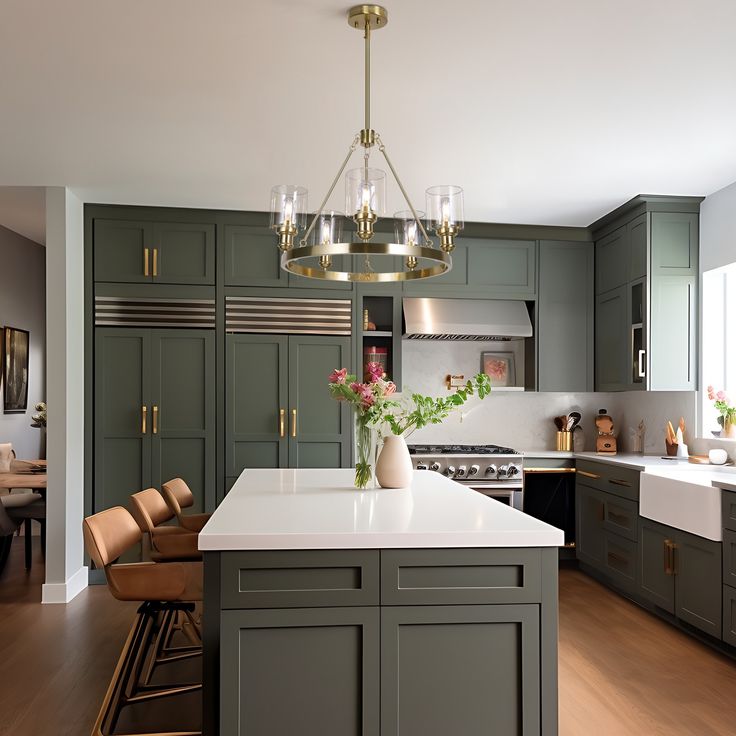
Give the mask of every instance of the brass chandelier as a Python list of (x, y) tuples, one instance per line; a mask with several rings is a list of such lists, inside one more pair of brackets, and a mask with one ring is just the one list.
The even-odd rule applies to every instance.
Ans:
[[(439, 248), (435, 247), (420, 218), (425, 215), (415, 209), (389, 158), (380, 135), (370, 127), (370, 48), (371, 32), (387, 26), (388, 14), (384, 7), (376, 5), (357, 5), (348, 10), (348, 22), (351, 27), (363, 31), (365, 43), (365, 125), (354, 138), (337, 174), (297, 246), (294, 239), (307, 223), (307, 189), (301, 186), (279, 185), (271, 189), (271, 227), (278, 236), (278, 246), (281, 252), (281, 268), (296, 275), (323, 280), (359, 282), (386, 282), (425, 279), (449, 272), (452, 267), (451, 253), (455, 246), (454, 239), (463, 226), (463, 193), (460, 187), (452, 185), (433, 186), (426, 190), (426, 225), (439, 237)], [(385, 212), (386, 173), (369, 165), (370, 154), (375, 146), (380, 151), (409, 209), (394, 215), (395, 243), (373, 242), (375, 224)], [(347, 172), (345, 179), (345, 210), (356, 227), (358, 242), (343, 242), (342, 227), (345, 215), (324, 209), (358, 145), (364, 149), (362, 166)], [(391, 264), (402, 263), (401, 270), (373, 270), (373, 257), (392, 258)]]

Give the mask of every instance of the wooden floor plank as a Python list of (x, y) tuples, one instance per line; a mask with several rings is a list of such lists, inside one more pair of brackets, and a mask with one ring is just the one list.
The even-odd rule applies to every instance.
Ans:
[[(562, 569), (560, 575), (560, 736), (734, 736), (736, 732), (736, 663), (616, 595), (577, 570)], [(0, 688), (0, 735), (22, 736), (85, 736), (89, 734), (137, 606), (114, 600), (103, 585), (90, 587), (68, 605), (39, 605), (44, 566), (37, 549), (31, 574), (24, 572), (22, 539), (15, 540), (6, 572), (0, 578), (0, 658), (3, 684)]]

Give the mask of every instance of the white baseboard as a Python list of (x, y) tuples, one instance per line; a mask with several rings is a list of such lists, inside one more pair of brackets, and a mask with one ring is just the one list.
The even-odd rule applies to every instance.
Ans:
[(42, 604), (64, 603), (68, 603), (88, 586), (88, 567), (83, 566), (64, 583), (45, 583), (42, 587)]

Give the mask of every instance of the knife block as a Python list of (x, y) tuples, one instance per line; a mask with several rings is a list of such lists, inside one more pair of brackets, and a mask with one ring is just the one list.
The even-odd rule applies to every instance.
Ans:
[(596, 439), (596, 450), (597, 454), (608, 454), (610, 455), (617, 454), (617, 440), (613, 433), (614, 427), (612, 418), (606, 414), (600, 414), (595, 418), (595, 423), (598, 430), (598, 435)]

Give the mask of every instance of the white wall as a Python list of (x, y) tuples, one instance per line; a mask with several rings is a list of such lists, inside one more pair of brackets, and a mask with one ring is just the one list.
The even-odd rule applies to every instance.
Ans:
[[(19, 458), (33, 459), (45, 457), (45, 431), (31, 427), (31, 418), (36, 403), (46, 400), (46, 280), (44, 247), (0, 225), (0, 330), (6, 325), (30, 331), (30, 338), (28, 404), (28, 411), (21, 414), (3, 414), (0, 406), (0, 442), (11, 442)], [(3, 397), (0, 387), (0, 404)]]
[(84, 495), (84, 270), (83, 203), (69, 190), (62, 187), (48, 187), (46, 197), (47, 271), (49, 275), (47, 291), (48, 361), (48, 464), (46, 582), (43, 587), (42, 600), (46, 603), (68, 602), (87, 585), (87, 569), (84, 565), (82, 528)]
[(727, 187), (707, 197), (701, 205), (700, 218), (700, 268), (701, 272), (712, 270), (736, 261), (736, 182)]
[[(474, 398), (463, 408), (441, 425), (429, 426), (412, 434), (409, 442), (414, 443), (429, 442), (506, 445), (520, 451), (551, 450), (555, 448), (555, 432), (553, 417), (575, 410), (582, 414), (586, 448), (593, 451), (596, 434), (594, 419), (599, 409), (607, 409), (613, 418), (622, 450), (631, 449), (631, 434), (643, 418), (646, 424), (645, 453), (664, 453), (664, 429), (667, 419), (675, 425), (682, 415), (688, 428), (695, 428), (696, 393), (692, 392), (567, 393), (505, 392), (498, 390), (482, 402)], [(469, 378), (479, 372), (481, 352), (493, 349), (493, 343), (404, 340), (402, 346), (403, 394), (412, 392), (438, 396), (448, 394), (444, 381), (446, 374), (462, 374)]]

